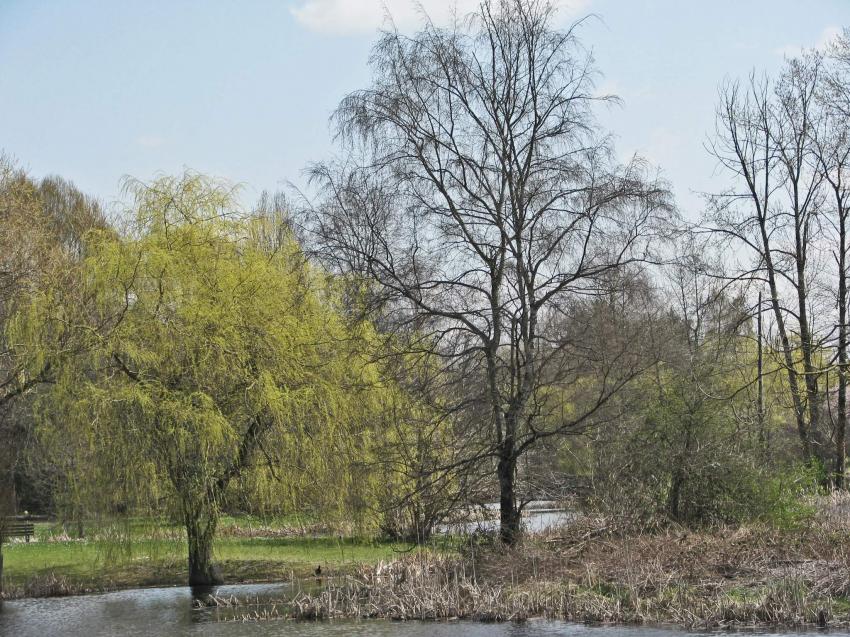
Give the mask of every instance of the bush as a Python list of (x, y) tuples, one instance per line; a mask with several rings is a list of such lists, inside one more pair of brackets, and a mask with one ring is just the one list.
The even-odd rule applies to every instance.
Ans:
[(812, 514), (802, 496), (817, 491), (822, 468), (783, 462), (775, 448), (770, 462), (766, 456), (766, 444), (756, 433), (743, 427), (730, 400), (709, 399), (703, 387), (697, 387), (685, 377), (666, 379), (667, 389), (663, 395), (652, 394), (634, 414), (631, 422), (620, 422), (596, 441), (593, 490), (590, 501), (592, 507), (618, 519), (646, 526), (658, 525), (671, 521), (691, 527), (761, 520), (782, 526), (797, 524)]

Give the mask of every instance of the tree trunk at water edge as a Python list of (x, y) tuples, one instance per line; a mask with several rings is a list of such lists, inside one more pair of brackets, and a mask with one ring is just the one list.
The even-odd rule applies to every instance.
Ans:
[(216, 526), (216, 520), (200, 515), (193, 516), (187, 513), (186, 518), (188, 549), (189, 586), (209, 586), (221, 584), (223, 581), (219, 572), (215, 567), (212, 560), (212, 548), (213, 538)]
[(512, 453), (499, 459), (497, 470), (498, 474), (500, 493), (500, 540), (507, 545), (514, 545), (518, 539), (520, 532), (520, 515), (516, 505), (515, 481), (517, 460)]

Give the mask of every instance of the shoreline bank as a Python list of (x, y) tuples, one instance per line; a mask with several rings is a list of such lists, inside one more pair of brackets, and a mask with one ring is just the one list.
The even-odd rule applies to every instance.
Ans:
[[(322, 576), (316, 577), (309, 563), (230, 560), (219, 562), (227, 583), (295, 583), (291, 597), (250, 601), (209, 597), (204, 604), (231, 606), (248, 620), (291, 618), (299, 619), (370, 618), (442, 620), (516, 621), (544, 618), (588, 623), (675, 626), (691, 629), (850, 627), (850, 527), (845, 521), (827, 518), (784, 530), (762, 525), (695, 532), (673, 527), (649, 533), (618, 531), (604, 519), (586, 519), (545, 535), (526, 537), (517, 548), (505, 548), (490, 540), (468, 541), (452, 552), (424, 550), (403, 556), (386, 552), (371, 559), (341, 563), (322, 562)], [(8, 599), (30, 596), (54, 596), (184, 584), (183, 568), (172, 562), (125, 569), (121, 578), (83, 581), (54, 570), (6, 592)]]

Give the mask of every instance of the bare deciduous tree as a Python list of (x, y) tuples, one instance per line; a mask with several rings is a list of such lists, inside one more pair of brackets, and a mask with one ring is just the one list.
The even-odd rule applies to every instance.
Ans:
[(612, 98), (595, 96), (593, 61), (576, 40), (576, 25), (564, 31), (555, 28), (553, 7), (544, 1), (485, 0), (477, 13), (445, 30), (429, 23), (412, 38), (393, 31), (383, 33), (372, 54), (373, 85), (346, 96), (333, 116), (346, 158), (312, 167), (311, 176), (322, 194), (310, 222), (321, 255), (340, 270), (359, 273), (377, 282), (378, 295), (396, 328), (407, 327), (408, 346), (436, 352), (446, 363), (447, 377), (457, 382), (444, 406), (472, 425), (465, 462), (493, 459), (499, 484), (501, 537), (510, 544), (518, 535), (521, 511), (516, 488), (517, 461), (538, 442), (589, 424), (620, 389), (640, 372), (642, 358), (630, 356), (630, 339), (614, 338), (615, 345), (597, 351), (566, 317), (584, 299), (603, 293), (614, 272), (652, 257), (649, 242), (671, 211), (665, 188), (638, 158), (622, 166), (614, 161), (610, 140), (598, 132), (591, 107)]
[(811, 285), (818, 271), (817, 254), (813, 247), (819, 231), (818, 214), (821, 203), (822, 173), (815, 164), (811, 138), (816, 112), (815, 95), (820, 64), (817, 58), (789, 61), (782, 77), (776, 83), (753, 75), (745, 85), (738, 82), (727, 83), (721, 90), (715, 137), (709, 148), (720, 164), (735, 181), (733, 189), (711, 198), (710, 229), (728, 242), (741, 265), (736, 276), (766, 285), (774, 326), (778, 336), (799, 438), (805, 457), (823, 457), (827, 450), (819, 428), (820, 413), (823, 407), (820, 386), (822, 367), (816, 357), (823, 344), (813, 320)]

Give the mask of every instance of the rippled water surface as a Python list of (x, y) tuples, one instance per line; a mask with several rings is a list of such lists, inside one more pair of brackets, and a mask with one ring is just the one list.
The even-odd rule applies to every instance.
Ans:
[[(501, 637), (541, 637), (560, 636), (583, 637), (682, 637), (690, 633), (660, 628), (610, 627), (589, 627), (575, 624), (537, 620), (522, 623), (486, 624), (462, 621), (446, 622), (394, 622), (378, 620), (361, 621), (305, 622), (278, 620), (260, 622), (222, 621), (226, 616), (218, 609), (194, 609), (192, 591), (187, 587), (141, 589), (75, 597), (19, 600), (5, 602), (0, 611), (0, 634), (4, 637), (48, 637), (62, 635), (91, 637), (110, 636), (219, 636), (238, 637), (259, 635), (297, 637)], [(286, 588), (280, 585), (240, 585), (219, 587), (213, 592), (220, 596), (272, 598), (286, 595)]]

